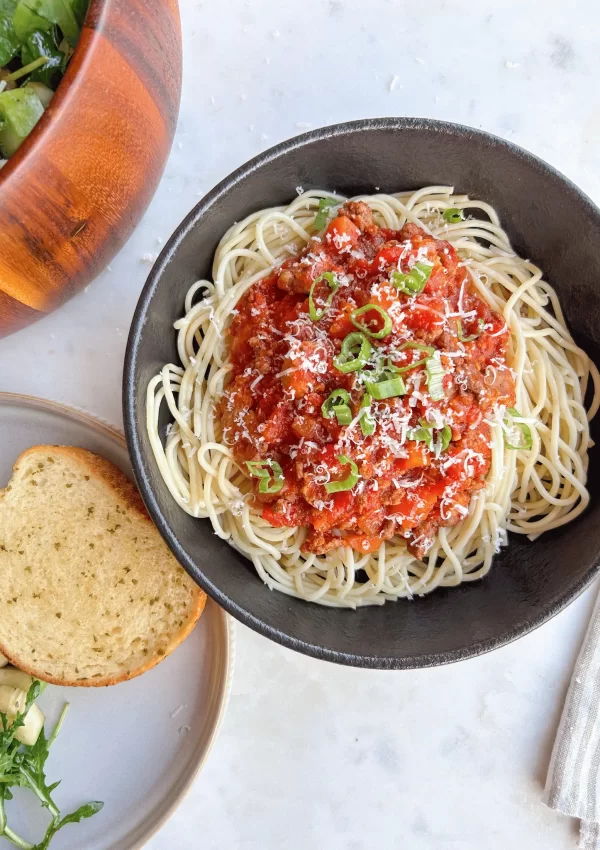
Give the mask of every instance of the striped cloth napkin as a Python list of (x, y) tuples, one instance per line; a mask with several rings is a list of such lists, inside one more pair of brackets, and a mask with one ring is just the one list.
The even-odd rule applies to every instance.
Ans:
[(579, 850), (600, 850), (600, 598), (599, 594), (571, 680), (549, 767), (545, 792), (547, 805), (564, 814), (581, 819)]

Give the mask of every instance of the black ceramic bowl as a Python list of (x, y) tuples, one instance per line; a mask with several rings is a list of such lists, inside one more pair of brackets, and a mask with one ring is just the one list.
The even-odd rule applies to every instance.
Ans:
[(434, 592), (426, 597), (352, 611), (321, 607), (267, 589), (246, 559), (213, 534), (208, 520), (194, 520), (178, 508), (162, 481), (144, 428), (146, 384), (165, 362), (177, 362), (174, 321), (180, 317), (187, 288), (200, 277), (209, 276), (213, 254), (219, 240), (232, 223), (258, 209), (291, 201), (298, 187), (331, 189), (350, 195), (376, 190), (394, 191), (444, 183), (494, 205), (518, 252), (539, 264), (557, 290), (576, 340), (594, 357), (600, 344), (600, 211), (568, 180), (531, 154), (486, 133), (446, 123), (416, 119), (374, 119), (329, 127), (292, 139), (255, 158), (221, 183), (196, 206), (168, 242), (145, 284), (133, 321), (126, 357), (124, 384), (124, 414), (127, 438), (137, 482), (150, 513), (172, 551), (199, 585), (238, 620), (284, 645), (323, 659), (364, 667), (391, 668), (423, 667), (466, 658), (505, 644), (539, 626), (577, 596), (595, 576), (600, 559), (599, 451), (592, 452), (590, 475), (591, 505), (580, 519), (531, 543), (514, 535), (484, 580)]

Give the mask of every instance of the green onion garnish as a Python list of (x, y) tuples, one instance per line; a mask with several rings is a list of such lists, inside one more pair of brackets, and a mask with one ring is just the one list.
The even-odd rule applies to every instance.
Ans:
[(464, 219), (464, 215), (462, 210), (457, 208), (447, 208), (443, 213), (443, 219), (448, 223), (456, 224), (460, 222)]
[(334, 365), (341, 373), (347, 373), (358, 370), (365, 366), (369, 359), (372, 349), (371, 343), (363, 333), (357, 332), (353, 332), (347, 336), (343, 340), (340, 353), (334, 359)]
[(350, 405), (350, 394), (345, 390), (340, 388), (333, 391), (322, 405), (322, 415), (327, 419), (336, 418), (339, 425), (349, 425), (352, 419), (352, 415)]
[(428, 358), (433, 355), (435, 351), (435, 347), (413, 342), (406, 342), (397, 350), (401, 351), (407, 349), (421, 350), (427, 353), (427, 357), (423, 358), (405, 366), (401, 367), (395, 366), (388, 358), (388, 366), (389, 370), (399, 374), (413, 369), (426, 363)]
[[(522, 438), (522, 442), (519, 446), (509, 442), (506, 431), (505, 432), (505, 445), (508, 449), (517, 450), (530, 450), (532, 447), (532, 438), (531, 431), (528, 425), (524, 423), (511, 422), (511, 424), (520, 430)], [(513, 418), (515, 417), (520, 418), (521, 414), (514, 408), (508, 408), (507, 413)]]
[(329, 493), (341, 492), (350, 490), (358, 481), (360, 477), (358, 472), (358, 468), (355, 462), (345, 455), (341, 455), (337, 457), (339, 463), (344, 465), (346, 464), (350, 465), (351, 471), (349, 475), (344, 479), (340, 481), (332, 481), (325, 484), (325, 490)]
[(426, 351), (429, 355), (433, 355), (435, 348), (424, 344), (412, 341), (408, 341), (403, 343), (398, 350), (401, 351), (406, 349), (419, 350)]
[[(381, 339), (389, 335), (392, 331), (392, 319), (385, 310), (378, 305), (370, 303), (360, 308), (353, 310), (350, 317), (352, 324), (370, 338)], [(383, 323), (382, 327), (377, 331), (373, 331), (365, 324), (359, 321), (359, 318), (365, 314), (373, 311), (377, 312)]]
[(260, 479), (259, 488), (259, 492), (264, 493), (273, 494), (279, 492), (282, 488), (285, 479), (280, 464), (276, 461), (269, 459), (264, 461), (247, 461), (246, 463), (250, 476), (256, 478)]
[[(323, 318), (327, 310), (331, 305), (333, 297), (339, 288), (339, 283), (335, 275), (331, 272), (325, 272), (315, 279), (311, 286), (309, 294), (309, 316), (312, 321), (316, 322)], [(325, 280), (331, 290), (324, 307), (321, 310), (317, 309), (314, 303), (313, 296), (315, 286)]]
[(394, 397), (398, 397), (406, 394), (406, 387), (403, 380), (400, 376), (394, 376), (384, 373), (378, 381), (365, 381), (365, 386), (369, 394), (374, 398), (378, 400), (382, 400)]
[(322, 230), (326, 226), (329, 215), (330, 208), (338, 204), (340, 202), (333, 198), (319, 198), (318, 212), (314, 220), (314, 228), (318, 231)]
[[(439, 450), (440, 454), (446, 451), (450, 443), (452, 436), (452, 432), (449, 425), (444, 425), (442, 429), (436, 429), (429, 423), (425, 420), (421, 418), (419, 427), (411, 430), (408, 434), (408, 438), (417, 442), (425, 442), (429, 450), (433, 452)], [(437, 438), (434, 438), (434, 430), (437, 430)]]
[(449, 425), (444, 425), (440, 432), (441, 444), (441, 450), (442, 452), (446, 451), (450, 443), (452, 436), (452, 431)]
[(360, 407), (360, 411), (366, 411), (361, 415), (360, 420), (361, 429), (364, 436), (369, 436), (373, 434), (375, 430), (375, 421), (370, 410), (371, 406), (372, 396), (367, 391), (363, 396)]
[(427, 382), (429, 394), (434, 401), (438, 401), (445, 398), (445, 394), (443, 384), (445, 373), (440, 357), (439, 351), (435, 351), (433, 355), (426, 360), (425, 366), (427, 374)]
[(458, 319), (457, 326), (457, 332), (458, 340), (462, 342), (469, 342), (473, 341), (478, 338), (481, 334), (483, 330), (485, 322), (481, 319), (478, 319), (478, 330), (473, 334), (468, 336), (464, 336), (463, 333), (462, 322)]
[(418, 442), (425, 442), (430, 450), (433, 450), (433, 427), (424, 420), (421, 420), (421, 425), (417, 428), (409, 430), (407, 435), (408, 439)]
[(433, 267), (429, 263), (417, 262), (408, 274), (397, 271), (391, 273), (390, 281), (394, 287), (407, 294), (412, 295), (418, 294), (422, 292), (431, 274)]

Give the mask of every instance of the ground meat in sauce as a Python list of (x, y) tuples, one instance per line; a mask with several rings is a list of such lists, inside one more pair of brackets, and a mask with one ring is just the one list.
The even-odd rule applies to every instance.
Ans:
[[(281, 465), (285, 481), (278, 493), (261, 493), (253, 478), (256, 504), (262, 506), (262, 516), (274, 526), (305, 526), (309, 530), (302, 551), (321, 554), (343, 545), (364, 553), (376, 551), (384, 540), (397, 536), (405, 538), (409, 551), (421, 558), (428, 552), (439, 526), (453, 526), (466, 515), (472, 493), (483, 487), (491, 460), (489, 417), (499, 405), (514, 405), (514, 379), (505, 361), (509, 332), (504, 321), (476, 292), (454, 248), (448, 242), (435, 239), (411, 222), (397, 232), (377, 226), (370, 208), (362, 202), (347, 202), (320, 235), (313, 237), (304, 250), (250, 288), (241, 300), (230, 330), (231, 375), (219, 409), (224, 438), (243, 470), (247, 461), (273, 460)], [(431, 356), (431, 351), (404, 345), (408, 342), (431, 347), (438, 352), (444, 371), (442, 400), (432, 401), (424, 364), (402, 371), (406, 394), (370, 403), (375, 432), (365, 437), (357, 415), (366, 390), (364, 381), (373, 378), (383, 362), (402, 368)], [(359, 371), (343, 373), (333, 364), (345, 338), (356, 330), (350, 313), (368, 304), (378, 305), (391, 319), (392, 331), (382, 339), (369, 339), (373, 350), (368, 363)], [(422, 292), (406, 294), (390, 282), (394, 270), (407, 274), (418, 261), (432, 268)], [(323, 416), (321, 406), (336, 388), (350, 395), (352, 423), (346, 426)], [(350, 489), (328, 494), (325, 483), (347, 479), (350, 467), (338, 459), (345, 455), (357, 464), (359, 478)], [(381, 329), (381, 317), (373, 309), (361, 319), (373, 333)], [(324, 314), (317, 322), (309, 316), (309, 294), (314, 282), (313, 301)], [(331, 271), (338, 287), (333, 296), (328, 282), (319, 276)], [(452, 438), (444, 451), (440, 436), (447, 425)], [(432, 444), (415, 438), (423, 423)]]

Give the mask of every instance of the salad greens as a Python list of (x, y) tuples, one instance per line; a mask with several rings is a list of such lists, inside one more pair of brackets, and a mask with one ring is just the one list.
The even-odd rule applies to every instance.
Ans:
[[(92, 816), (102, 809), (103, 802), (91, 802), (83, 805), (73, 812), (63, 816), (51, 796), (59, 783), (48, 784), (45, 773), (45, 765), (50, 749), (60, 730), (68, 708), (68, 703), (64, 708), (60, 718), (48, 740), (42, 727), (36, 743), (31, 746), (21, 745), (14, 737), (15, 732), (24, 724), (27, 713), (43, 689), (43, 684), (35, 679), (28, 692), (24, 711), (20, 713), (11, 721), (5, 713), (0, 712), (0, 834), (22, 850), (47, 850), (55, 834), (66, 825), (79, 822)], [(11, 787), (26, 787), (35, 794), (43, 807), (48, 809), (52, 819), (43, 838), (38, 843), (33, 844), (14, 832), (7, 824), (6, 803), (12, 799)]]
[(90, 0), (0, 0), (0, 157), (8, 158), (14, 153), (33, 128), (49, 104), (76, 46)]

